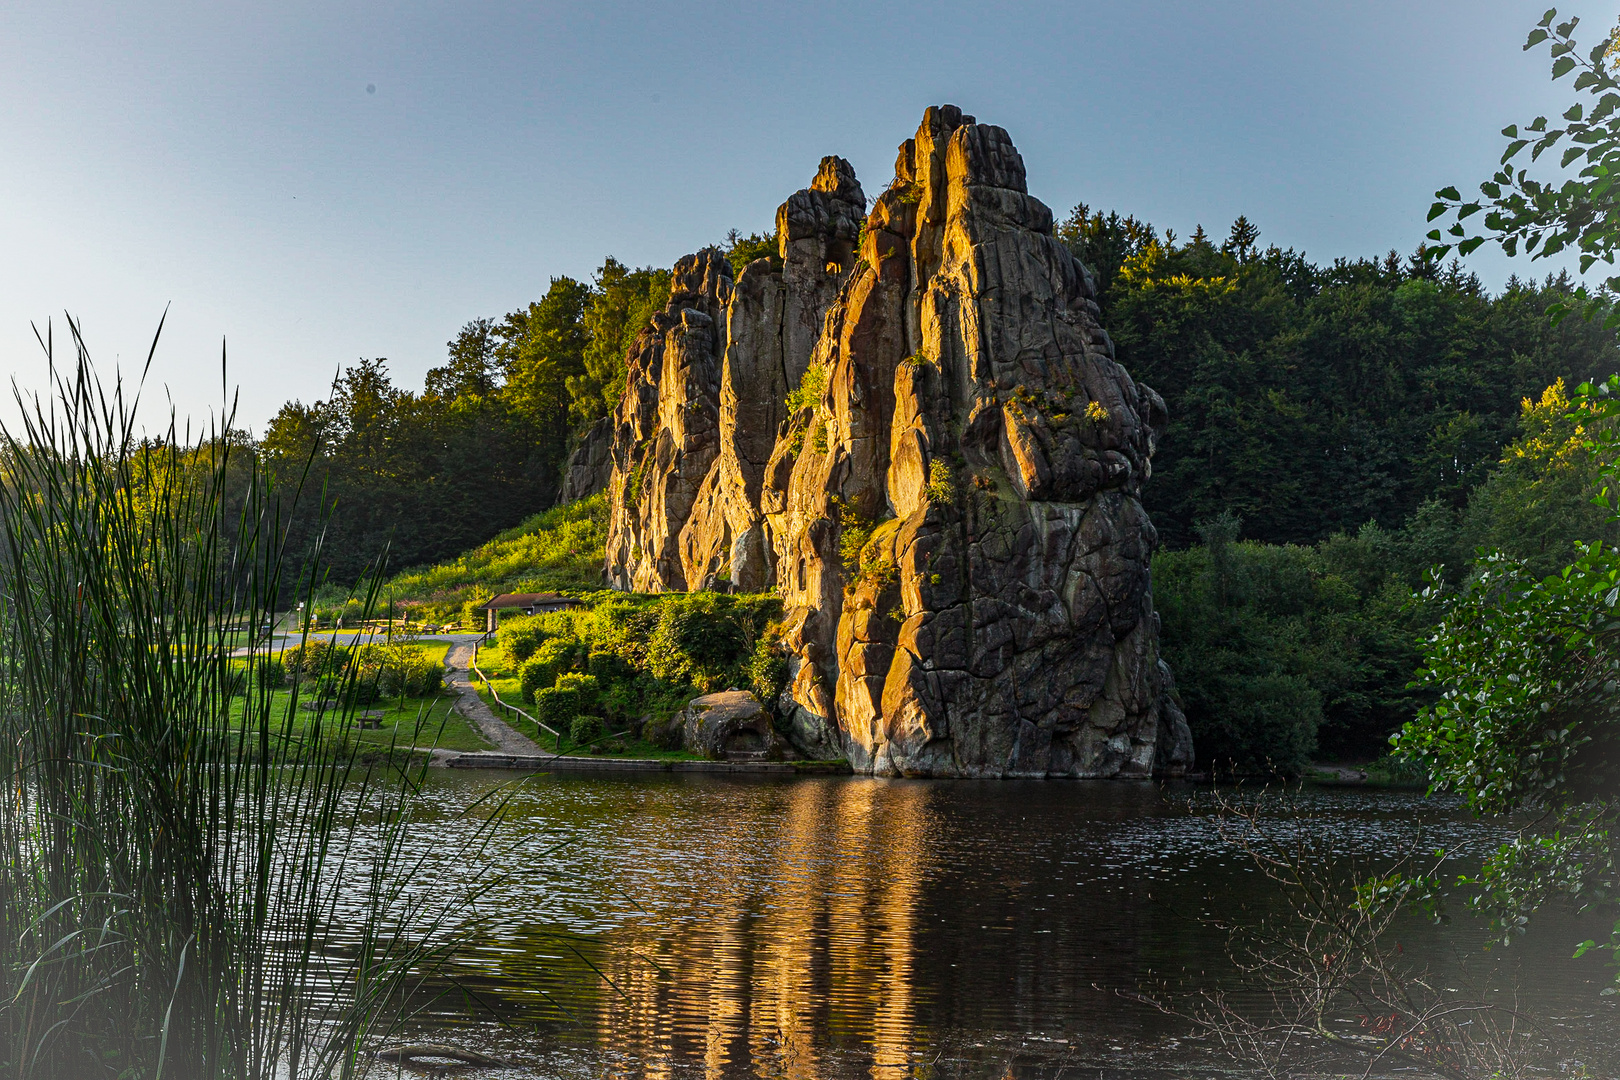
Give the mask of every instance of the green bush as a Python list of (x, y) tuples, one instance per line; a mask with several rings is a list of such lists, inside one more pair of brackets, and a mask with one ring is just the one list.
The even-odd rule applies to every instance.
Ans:
[(553, 731), (567, 732), (575, 716), (579, 714), (579, 694), (576, 689), (548, 687), (539, 689), (533, 696), (537, 719)]
[(574, 716), (569, 726), (569, 737), (575, 744), (582, 745), (588, 744), (600, 738), (604, 732), (603, 721), (597, 716), (584, 714)]
[(586, 666), (589, 673), (597, 678), (598, 682), (604, 686), (619, 682), (634, 680), (637, 673), (631, 664), (616, 653), (607, 651), (594, 651), (589, 653)]
[(578, 642), (559, 638), (552, 638), (545, 641), (531, 658), (520, 669), (520, 692), (524, 701), (533, 703), (537, 691), (553, 686), (560, 674), (573, 668), (577, 661), (580, 647)]
[(757, 642), (750, 664), (750, 685), (756, 696), (767, 708), (774, 712), (779, 698), (787, 687), (789, 676), (789, 663), (781, 644), (779, 636), (773, 629)]
[(500, 627), (496, 635), (496, 643), (502, 648), (513, 664), (520, 665), (531, 658), (548, 636), (540, 621), (532, 617), (518, 617), (507, 622)]
[(578, 694), (578, 712), (593, 712), (598, 708), (600, 695), (598, 679), (593, 675), (574, 672), (566, 672), (556, 677), (555, 687), (561, 689), (572, 689)]
[(684, 741), (682, 725), (673, 720), (663, 722), (651, 722), (643, 729), (643, 737), (659, 749), (669, 751), (682, 749)]
[(285, 650), (281, 655), (285, 681), (289, 686), (299, 682), (311, 682), (336, 674), (346, 667), (350, 658), (349, 650), (334, 645), (329, 641), (318, 639)]
[(345, 695), (345, 701), (349, 706), (362, 708), (375, 704), (381, 696), (377, 681), (363, 678), (350, 684)]
[(768, 595), (738, 597), (724, 594), (700, 593), (671, 597), (661, 604), (658, 623), (647, 646), (648, 667), (656, 678), (675, 685), (689, 684), (705, 692), (750, 682), (750, 664), (755, 644), (769, 622), (780, 614), (780, 600)]
[(475, 590), (474, 595), (462, 603), (460, 622), (464, 631), (476, 633), (485, 630), (487, 623), (487, 612), (480, 607), (494, 595), (480, 590)]
[(407, 644), (372, 644), (364, 647), (359, 654), (360, 681), (375, 686), (378, 694), (384, 697), (423, 697), (435, 693), (443, 686), (443, 665), (419, 647)]

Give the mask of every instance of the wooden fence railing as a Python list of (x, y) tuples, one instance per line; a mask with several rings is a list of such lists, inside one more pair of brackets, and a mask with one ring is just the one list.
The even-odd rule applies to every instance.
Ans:
[(479, 643), (475, 642), (470, 667), (471, 672), (483, 682), (485, 688), (496, 703), (509, 714), (515, 714), (528, 720), (538, 728), (556, 739), (557, 753), (561, 753), (563, 735), (525, 711), (504, 701), (494, 687), (491, 681), (477, 665), (477, 659)]

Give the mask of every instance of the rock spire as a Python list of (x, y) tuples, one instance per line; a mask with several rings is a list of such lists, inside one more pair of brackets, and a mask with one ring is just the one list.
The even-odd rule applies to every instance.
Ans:
[(1157, 537), (1140, 501), (1165, 405), (1116, 363), (1087, 269), (1054, 237), (1052, 211), (1028, 193), (1023, 160), (1005, 131), (946, 106), (928, 109), (915, 136), (901, 144), (894, 179), (869, 205), (847, 161), (825, 157), (810, 187), (791, 196), (776, 214), (781, 268), (762, 258), (737, 274), (714, 248), (678, 262), (669, 300), (630, 349), (625, 397), (588, 452), (611, 461), (607, 581), (616, 588), (644, 591), (775, 588), (784, 600), (793, 679), (781, 705), (801, 753), (846, 756), (860, 772), (931, 776), (1145, 776), (1185, 771), (1192, 743), (1159, 652), (1148, 565)]

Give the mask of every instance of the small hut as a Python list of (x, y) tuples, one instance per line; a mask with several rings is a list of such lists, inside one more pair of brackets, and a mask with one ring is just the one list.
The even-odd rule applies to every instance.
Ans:
[(582, 601), (556, 593), (501, 593), (479, 607), (486, 612), (486, 632), (494, 632), (497, 628), (500, 611), (518, 610), (527, 615), (532, 615), (565, 610), (582, 605)]

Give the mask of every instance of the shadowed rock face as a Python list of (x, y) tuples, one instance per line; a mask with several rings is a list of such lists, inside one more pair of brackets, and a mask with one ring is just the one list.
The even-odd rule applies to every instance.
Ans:
[(784, 269), (756, 261), (733, 283), (727, 262), (712, 249), (678, 263), (670, 302), (631, 349), (626, 395), (613, 419), (609, 583), (638, 591), (775, 587), (784, 598), (795, 677), (783, 703), (803, 753), (845, 753), (857, 769), (887, 775), (1144, 776), (1184, 771), (1192, 748), (1159, 647), (1148, 570), (1157, 537), (1140, 503), (1164, 402), (1115, 363), (1086, 269), (1054, 238), (1052, 211), (1027, 193), (1023, 161), (1006, 133), (947, 106), (928, 110), (916, 135), (901, 146), (894, 179), (863, 216), (866, 201), (846, 161), (825, 158), (811, 187), (792, 196), (777, 213)]

